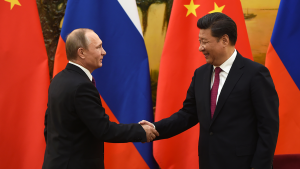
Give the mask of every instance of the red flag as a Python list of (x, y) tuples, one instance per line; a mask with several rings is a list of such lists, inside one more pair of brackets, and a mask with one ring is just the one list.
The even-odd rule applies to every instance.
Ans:
[[(239, 0), (183, 0), (179, 1), (174, 1), (167, 33), (166, 37), (160, 65), (157, 95), (157, 100), (155, 121), (158, 121), (171, 115), (180, 109), (185, 98), (187, 90), (191, 82), (194, 71), (206, 62), (203, 54), (198, 51), (199, 45), (198, 37), (199, 31), (197, 24), (198, 19), (209, 13), (217, 12), (221, 12), (229, 16), (236, 22), (238, 31), (238, 37), (236, 47), (239, 53), (240, 53), (244, 56), (253, 60), (247, 33), (241, 4)], [(198, 160), (198, 150), (199, 128), (199, 123), (198, 125), (172, 138), (154, 142), (154, 155), (159, 165), (163, 169), (169, 169), (167, 168), (178, 169), (187, 168), (191, 169), (199, 167)]]
[(0, 35), (0, 52), (2, 50), (0, 66), (0, 78), (1, 76), (0, 90), (0, 169), (41, 169), (45, 150), (45, 142), (43, 134), (44, 128), (44, 117), (47, 105), (47, 92), (50, 81), (49, 78), (48, 61), (45, 47), (37, 8), (36, 1), (18, 0), (5, 0), (0, 2), (0, 18), (1, 22)]

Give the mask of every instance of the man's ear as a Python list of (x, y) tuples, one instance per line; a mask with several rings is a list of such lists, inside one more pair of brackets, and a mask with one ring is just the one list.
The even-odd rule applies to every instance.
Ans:
[(226, 34), (224, 34), (221, 38), (222, 43), (224, 46), (224, 47), (229, 45), (230, 43), (229, 36)]
[(77, 53), (80, 58), (83, 59), (85, 58), (84, 52), (85, 52), (83, 48), (81, 46), (79, 49), (78, 47)]

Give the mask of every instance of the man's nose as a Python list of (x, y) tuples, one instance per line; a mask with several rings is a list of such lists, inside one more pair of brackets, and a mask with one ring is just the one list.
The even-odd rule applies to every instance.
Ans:
[(103, 56), (106, 55), (106, 50), (105, 52), (104, 48), (102, 48), (103, 52), (102, 53)]
[(199, 51), (203, 51), (204, 49), (203, 45), (200, 44), (199, 49)]

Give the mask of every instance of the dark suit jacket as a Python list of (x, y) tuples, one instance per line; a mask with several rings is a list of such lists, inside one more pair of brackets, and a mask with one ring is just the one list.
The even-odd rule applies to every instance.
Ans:
[(82, 70), (78, 67), (69, 63), (64, 70), (55, 76), (50, 85), (48, 93), (48, 106), (45, 118), (45, 129), (46, 149), (44, 159), (43, 169), (99, 169), (104, 168), (104, 152), (103, 150), (104, 142), (146, 142), (146, 134), (140, 124), (118, 124), (109, 121), (109, 117), (105, 114), (105, 110), (102, 106), (98, 91)]
[(157, 139), (162, 139), (171, 137), (184, 131), (200, 122), (200, 133), (198, 150), (199, 158), (199, 164), (201, 169), (249, 169), (252, 167), (256, 169), (269, 169), (271, 168), (279, 130), (279, 117), (278, 113), (279, 101), (274, 85), (269, 72), (267, 68), (261, 65), (243, 57), (238, 53), (226, 80), (219, 97), (213, 119), (210, 118), (210, 89), (213, 66), (208, 64), (203, 65), (196, 70), (185, 99), (182, 109), (170, 117), (155, 123), (156, 128), (160, 135)]

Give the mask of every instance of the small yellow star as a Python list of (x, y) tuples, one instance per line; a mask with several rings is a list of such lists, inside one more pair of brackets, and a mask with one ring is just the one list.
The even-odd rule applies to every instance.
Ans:
[(214, 7), (215, 9), (214, 10), (209, 12), (210, 13), (216, 13), (217, 12), (222, 13), (223, 8), (224, 10), (225, 5), (224, 5), (220, 7), (218, 7), (216, 3), (214, 3)]
[(6, 2), (10, 2), (11, 4), (11, 11), (12, 9), (14, 6), (14, 5), (18, 5), (21, 6), (21, 5), (18, 0), (5, 0)]
[(194, 0), (191, 0), (190, 4), (188, 5), (184, 5), (188, 10), (187, 15), (186, 13), (186, 17), (190, 14), (192, 13), (193, 14), (196, 16), (197, 16), (196, 11), (196, 9), (201, 5), (195, 5), (193, 1)]

